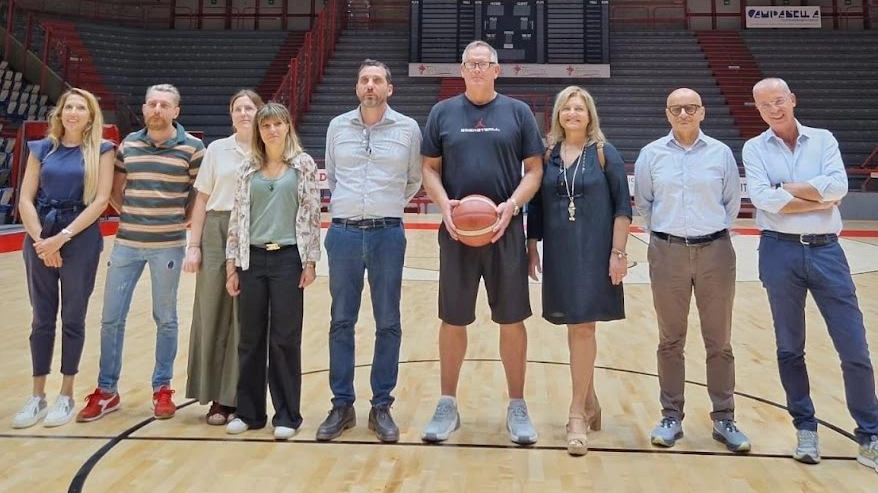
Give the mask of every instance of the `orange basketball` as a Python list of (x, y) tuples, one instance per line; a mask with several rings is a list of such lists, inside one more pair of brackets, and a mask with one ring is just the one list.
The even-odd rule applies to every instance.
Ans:
[(468, 246), (477, 247), (488, 245), (494, 234), (492, 230), (499, 220), (496, 210), (496, 204), (488, 197), (476, 194), (467, 196), (461, 199), (459, 204), (452, 212), (452, 219), (461, 242)]

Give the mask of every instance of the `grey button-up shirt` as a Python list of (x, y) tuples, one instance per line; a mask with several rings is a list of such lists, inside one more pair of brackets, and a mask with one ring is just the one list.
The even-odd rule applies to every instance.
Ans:
[(328, 182), (331, 193), (330, 212), (333, 218), (353, 219), (387, 217), (402, 217), (404, 208), (421, 187), (421, 132), (416, 121), (397, 112), (388, 106), (381, 121), (369, 127), (362, 122), (359, 108), (337, 116), (331, 121), (327, 130), (325, 164)]

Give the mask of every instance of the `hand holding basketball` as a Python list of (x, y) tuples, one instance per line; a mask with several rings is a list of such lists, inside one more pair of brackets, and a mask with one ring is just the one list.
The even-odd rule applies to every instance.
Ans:
[(460, 241), (468, 246), (479, 247), (486, 245), (491, 242), (495, 234), (495, 228), (499, 221), (496, 204), (489, 198), (482, 195), (468, 195), (460, 200), (459, 205), (452, 210), (452, 220)]
[(495, 208), (498, 216), (498, 221), (494, 228), (494, 235), (491, 240), (492, 243), (498, 241), (504, 234), (512, 219), (514, 214), (514, 205), (508, 200), (501, 203)]

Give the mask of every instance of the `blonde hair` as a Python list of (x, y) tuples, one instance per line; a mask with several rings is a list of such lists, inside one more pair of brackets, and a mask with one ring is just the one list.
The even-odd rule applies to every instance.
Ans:
[(550, 148), (557, 143), (566, 139), (566, 133), (560, 123), (560, 112), (562, 107), (573, 97), (579, 97), (583, 99), (588, 114), (589, 122), (586, 128), (586, 145), (590, 145), (594, 143), (606, 142), (606, 138), (600, 128), (599, 119), (593, 97), (584, 88), (577, 86), (569, 86), (558, 93), (553, 106), (551, 127), (547, 136), (547, 142)]
[(50, 113), (47, 137), (52, 143), (50, 153), (56, 151), (61, 144), (65, 131), (61, 118), (62, 112), (68, 98), (73, 95), (80, 96), (85, 100), (89, 113), (89, 122), (83, 130), (82, 141), (80, 147), (83, 158), (84, 172), (83, 202), (87, 205), (93, 201), (96, 195), (99, 175), (100, 150), (102, 141), (103, 125), (103, 117), (96, 97), (87, 90), (72, 87), (61, 95), (55, 107)]
[(259, 131), (261, 124), (267, 120), (272, 119), (277, 119), (288, 126), (289, 131), (285, 139), (284, 150), (282, 158), (287, 163), (291, 161), (295, 156), (303, 151), (299, 139), (291, 122), (291, 118), (289, 112), (285, 106), (279, 103), (273, 102), (269, 102), (257, 111), (255, 119), (255, 127), (252, 138), (252, 154), (251, 165), (257, 169), (261, 167), (266, 159), (266, 148)]

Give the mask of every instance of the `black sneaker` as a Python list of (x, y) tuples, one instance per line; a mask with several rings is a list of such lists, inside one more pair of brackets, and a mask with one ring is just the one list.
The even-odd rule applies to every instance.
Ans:
[(344, 431), (353, 427), (356, 425), (356, 417), (354, 407), (350, 405), (339, 407), (335, 407), (329, 412), (327, 418), (319, 425), (316, 435), (316, 440), (321, 441), (328, 441), (336, 438), (341, 435)]
[(399, 441), (399, 430), (391, 415), (389, 406), (376, 406), (371, 409), (369, 414), (368, 427), (370, 430), (374, 431), (378, 439), (382, 442), (387, 442), (391, 443)]

